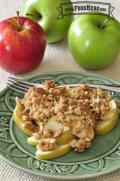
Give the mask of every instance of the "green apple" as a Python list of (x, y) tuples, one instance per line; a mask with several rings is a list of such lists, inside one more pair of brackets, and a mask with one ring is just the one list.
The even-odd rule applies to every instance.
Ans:
[[(72, 16), (64, 16), (63, 18), (59, 19), (57, 19), (57, 18), (59, 14), (58, 7), (60, 7), (60, 4), (63, 3), (70, 2), (70, 0), (49, 0), (25, 0), (23, 5), (22, 12), (23, 16), (26, 16), (37, 22), (38, 22), (38, 24), (42, 26), (46, 33), (47, 37), (47, 41), (50, 43), (56, 42), (61, 40), (64, 39), (68, 32), (68, 30), (72, 20)], [(70, 7), (71, 5), (69, 4), (68, 6)]]
[(118, 21), (111, 17), (103, 14), (84, 14), (86, 15), (81, 15), (76, 18), (72, 23), (69, 30), (68, 37), (68, 41), (70, 50), (74, 58), (78, 64), (85, 68), (90, 69), (99, 69), (104, 68), (111, 64), (113, 61), (118, 55), (120, 51), (120, 24)]

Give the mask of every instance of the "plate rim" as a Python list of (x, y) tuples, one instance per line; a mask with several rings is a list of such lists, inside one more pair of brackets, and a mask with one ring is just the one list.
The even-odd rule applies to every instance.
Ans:
[[(52, 72), (48, 72), (40, 73), (35, 75), (31, 75), (28, 77), (18, 77), (14, 76), (19, 79), (20, 78), (22, 80), (31, 80), (35, 77), (38, 77), (42, 75), (46, 75), (51, 74), (49, 75), (54, 74), (52, 75), (59, 74), (73, 74), (71, 73), (76, 74), (84, 75), (91, 76), (89, 75), (93, 76), (96, 76), (100, 78), (106, 79), (110, 81), (112, 82), (110, 83), (115, 83), (120, 84), (120, 81), (115, 80), (107, 76), (99, 74), (100, 73), (96, 74), (98, 73), (92, 73), (89, 71), (85, 72), (73, 71), (56, 71)], [(8, 88), (8, 86), (5, 87)], [(5, 89), (4, 87), (3, 91)]]
[(97, 171), (96, 173), (92, 175), (88, 175), (88, 174), (84, 176), (74, 176), (73, 178), (71, 173), (70, 176), (68, 174), (65, 178), (65, 175), (61, 175), (57, 176), (58, 175), (53, 176), (55, 175), (46, 174), (46, 175), (41, 173), (39, 174), (40, 173), (35, 173), (35, 172), (30, 170), (30, 169), (25, 168), (25, 169), (21, 166), (14, 163), (8, 160), (4, 157), (3, 158), (0, 154), (0, 159), (4, 161), (5, 161), (6, 165), (8, 163), (9, 165), (14, 167), (15, 168), (20, 169), (20, 170), (25, 172), (29, 174), (34, 174), (32, 175), (37, 176), (48, 179), (48, 178), (51, 179), (58, 180), (60, 179), (68, 181), (68, 180), (70, 181), (71, 179), (75, 181), (76, 180), (94, 178), (102, 176), (107, 175), (110, 173), (114, 173), (112, 172), (116, 171), (120, 169), (120, 167), (118, 168), (111, 169), (108, 171), (102, 171), (102, 173), (97, 174)]

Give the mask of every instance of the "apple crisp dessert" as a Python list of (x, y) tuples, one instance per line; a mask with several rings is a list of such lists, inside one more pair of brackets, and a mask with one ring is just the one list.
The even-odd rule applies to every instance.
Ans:
[[(103, 134), (111, 130), (115, 125), (118, 115), (117, 108), (115, 102), (110, 95), (98, 87), (96, 88), (91, 88), (86, 84), (82, 84), (78, 87), (71, 88), (66, 86), (67, 87), (56, 87), (54, 80), (46, 80), (44, 84), (43, 88), (32, 87), (27, 91), (22, 100), (16, 97), (16, 107), (13, 115), (16, 123), (21, 129), (24, 133), (32, 136), (28, 138), (28, 143), (36, 146), (37, 150), (36, 155), (39, 158), (44, 159), (48, 159), (52, 158), (57, 157), (66, 153), (72, 148), (78, 152), (83, 152), (87, 148), (91, 147), (91, 143), (94, 138), (96, 133)], [(49, 155), (48, 157), (45, 157), (45, 153)], [(107, 121), (107, 126), (103, 124)], [(50, 156), (51, 152), (54, 155)], [(111, 127), (108, 125), (114, 125)]]

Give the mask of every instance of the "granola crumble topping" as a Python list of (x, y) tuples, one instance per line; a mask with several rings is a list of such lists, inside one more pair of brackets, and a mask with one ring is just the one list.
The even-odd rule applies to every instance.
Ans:
[[(55, 149), (57, 145), (56, 142), (56, 138), (60, 136), (63, 132), (72, 131), (72, 134), (76, 136), (76, 139), (73, 139), (70, 143), (71, 147), (75, 149), (75, 151), (82, 152), (87, 148), (91, 146), (91, 142), (95, 134), (94, 129), (97, 123), (104, 114), (109, 111), (110, 107), (109, 106), (109, 101), (111, 100), (111, 96), (107, 93), (99, 88), (94, 89), (85, 84), (81, 84), (80, 86), (75, 88), (63, 87), (60, 88), (55, 86), (55, 82), (52, 80), (46, 80), (43, 88), (38, 88), (34, 87), (29, 89), (22, 100), (16, 99), (17, 105), (21, 108), (22, 112), (22, 119), (23, 123), (22, 123), (24, 127), (28, 128), (34, 132), (36, 132), (44, 138), (43, 140), (39, 141), (38, 147), (42, 150), (51, 150)], [(63, 128), (59, 130), (49, 129), (45, 129), (45, 125), (51, 118), (57, 116), (57, 122), (62, 124)]]
[(41, 139), (38, 144), (37, 147), (39, 149), (43, 151), (45, 151), (54, 150), (57, 146), (56, 140), (54, 139)]

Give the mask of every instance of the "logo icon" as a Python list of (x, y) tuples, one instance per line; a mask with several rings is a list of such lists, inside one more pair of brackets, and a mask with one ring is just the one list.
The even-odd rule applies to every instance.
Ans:
[(113, 11), (115, 8), (111, 6), (111, 3), (98, 2), (92, 1), (94, 2), (88, 1), (76, 1), (78, 2), (65, 3), (61, 3), (59, 7), (57, 8), (59, 13), (57, 17), (57, 19), (61, 19), (65, 17), (63, 16), (77, 15), (89, 13), (95, 14), (98, 13), (103, 13), (110, 16), (113, 16)]

